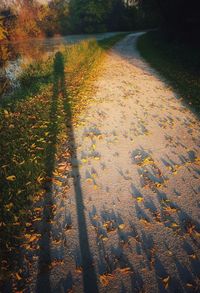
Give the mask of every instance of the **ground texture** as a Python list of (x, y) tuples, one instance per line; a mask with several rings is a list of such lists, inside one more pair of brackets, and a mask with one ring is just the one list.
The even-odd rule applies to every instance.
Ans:
[[(28, 277), (27, 292), (146, 292), (150, 293), (161, 292), (200, 292), (200, 227), (199, 222), (200, 194), (200, 132), (198, 118), (183, 105), (181, 99), (159, 75), (143, 61), (135, 47), (139, 34), (131, 34), (116, 45), (108, 54), (102, 66), (102, 73), (95, 83), (92, 101), (80, 118), (79, 125), (71, 128), (71, 146), (73, 150), (72, 166), (70, 172), (65, 172), (65, 161), (59, 162), (60, 170), (63, 170), (63, 176), (59, 177), (51, 192), (43, 202), (46, 207), (53, 203), (54, 207), (49, 216), (46, 208), (47, 220), (38, 229), (41, 235), (39, 254), (33, 255)], [(66, 147), (66, 159), (70, 158)], [(44, 265), (48, 261), (48, 268)]]

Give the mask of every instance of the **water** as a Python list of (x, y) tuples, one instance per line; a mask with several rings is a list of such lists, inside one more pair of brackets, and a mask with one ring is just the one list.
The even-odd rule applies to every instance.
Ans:
[(111, 37), (117, 34), (117, 32), (111, 32), (107, 33), (104, 33), (88, 35), (73, 35), (62, 37), (58, 37), (42, 39), (34, 39), (23, 41), (5, 44), (1, 44), (0, 49), (0, 97), (8, 93), (13, 91), (17, 87), (19, 87), (19, 83), (18, 78), (22, 71), (23, 67), (32, 62), (41, 58), (48, 56), (56, 51), (62, 45), (73, 44), (79, 42), (83, 40), (92, 39), (100, 40)]

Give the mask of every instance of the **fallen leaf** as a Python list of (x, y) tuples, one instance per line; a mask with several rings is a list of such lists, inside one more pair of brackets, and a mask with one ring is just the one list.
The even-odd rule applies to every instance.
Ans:
[(88, 159), (84, 158), (80, 160), (83, 162), (81, 163), (86, 163), (88, 161), (86, 160)]
[(100, 160), (100, 157), (96, 156), (93, 158), (96, 160)]
[(186, 286), (190, 288), (194, 287), (193, 284), (189, 283), (187, 283)]
[(22, 278), (19, 273), (16, 273), (15, 275), (18, 281), (20, 281)]
[(100, 281), (103, 286), (108, 286), (108, 285), (110, 281), (111, 280), (115, 277), (114, 276), (110, 274), (104, 274), (99, 276)]
[(167, 277), (162, 279), (163, 284), (166, 290), (167, 287), (168, 288), (170, 277), (170, 276)]
[(140, 219), (140, 222), (145, 225), (148, 226), (150, 223), (148, 220), (143, 218), (144, 219)]
[(107, 241), (108, 239), (108, 237), (104, 236), (100, 238), (104, 241)]
[(76, 270), (74, 270), (78, 273), (82, 273), (83, 269), (82, 267), (76, 267)]
[(10, 203), (5, 205), (5, 208), (8, 210), (6, 211), (10, 211), (13, 207), (14, 206), (12, 202)]
[(44, 178), (40, 176), (35, 180), (40, 184), (41, 184)]
[(177, 226), (178, 228), (178, 224), (176, 223), (172, 223), (171, 226), (172, 227), (176, 228)]
[(14, 175), (12, 175), (5, 178), (9, 181), (15, 181), (16, 180), (16, 176)]
[(143, 202), (144, 200), (144, 198), (142, 197), (137, 197), (137, 201), (139, 202)]
[(195, 254), (192, 254), (188, 256), (193, 259), (197, 259), (197, 256)]
[(127, 274), (132, 273), (132, 269), (129, 267), (125, 267), (127, 268), (120, 268), (119, 271), (124, 274)]
[(10, 117), (9, 116), (9, 112), (6, 110), (4, 110), (5, 119), (6, 118)]
[(122, 230), (123, 229), (125, 228), (125, 224), (121, 224), (117, 227)]

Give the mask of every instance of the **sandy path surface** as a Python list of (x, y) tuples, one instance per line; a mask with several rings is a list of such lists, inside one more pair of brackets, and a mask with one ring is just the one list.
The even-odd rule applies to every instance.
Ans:
[[(200, 193), (200, 132), (198, 119), (190, 110), (185, 107), (162, 78), (142, 60), (136, 48), (137, 34), (128, 36), (110, 51), (104, 62), (102, 73), (95, 84), (96, 92), (90, 105), (82, 116), (78, 127), (74, 129), (74, 137), (77, 153), (72, 160), (72, 171), (66, 181), (70, 188), (65, 192), (62, 187), (55, 187), (54, 196), (57, 208), (52, 223), (49, 249), (52, 260), (51, 271), (40, 273), (37, 279), (38, 265), (38, 257), (35, 258), (29, 283), (31, 292), (120, 292), (200, 292), (200, 227), (199, 223)], [(33, 280), (37, 280), (37, 285)]]

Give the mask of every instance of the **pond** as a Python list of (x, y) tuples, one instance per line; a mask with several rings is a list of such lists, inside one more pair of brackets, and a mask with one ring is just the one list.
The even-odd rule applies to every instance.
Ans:
[(60, 46), (69, 44), (73, 44), (79, 42), (83, 40), (92, 39), (100, 40), (111, 37), (117, 34), (117, 32), (111, 32), (107, 33), (104, 33), (89, 35), (84, 34), (80, 35), (73, 35), (61, 37), (48, 38), (42, 39), (34, 39), (23, 41), (11, 43), (12, 42), (1, 44), (0, 47), (0, 97), (13, 91), (15, 88), (20, 86), (19, 83), (18, 78), (24, 66), (38, 59), (47, 57), (51, 54), (55, 52)]

